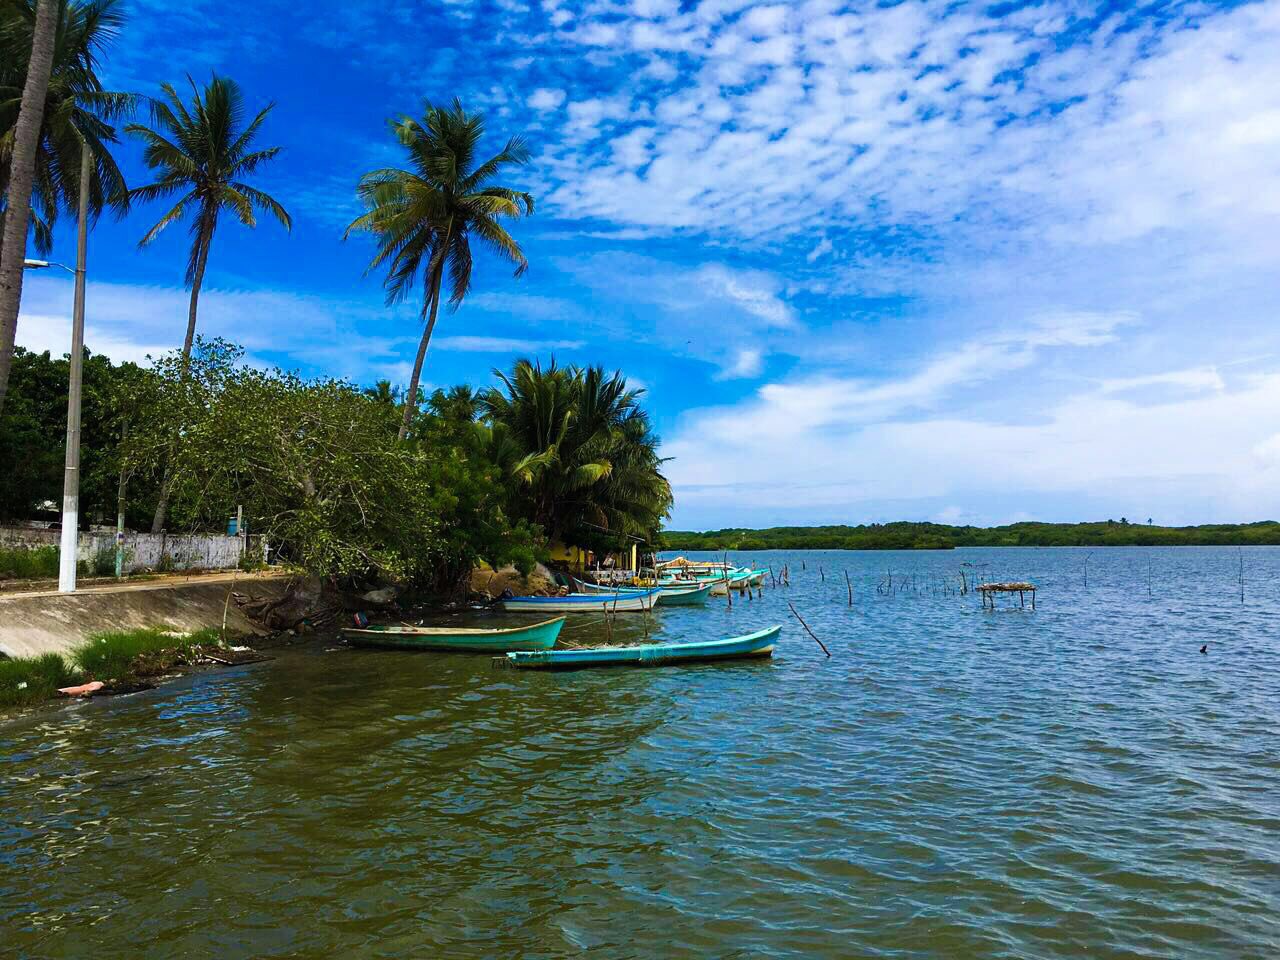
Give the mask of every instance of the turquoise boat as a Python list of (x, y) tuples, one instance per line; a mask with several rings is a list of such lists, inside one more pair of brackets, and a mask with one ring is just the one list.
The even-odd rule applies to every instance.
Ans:
[[(690, 583), (681, 585), (669, 584), (660, 585), (662, 606), (681, 605), (695, 605), (705, 603), (711, 592), (713, 584), (707, 583), (703, 585)], [(579, 585), (584, 593), (631, 595), (647, 593), (648, 588), (616, 587), (580, 582)]]
[(662, 666), (731, 659), (765, 657), (771, 656), (782, 626), (778, 625), (747, 635), (714, 641), (668, 644), (656, 644), (510, 652), (506, 654), (506, 663), (517, 668), (546, 669), (569, 669), (610, 666)]
[(423, 650), (467, 651), (493, 653), (512, 651), (547, 650), (553, 647), (566, 620), (564, 615), (525, 626), (500, 628), (423, 627), (404, 625), (372, 625), (362, 628), (345, 628), (341, 633), (352, 645)]

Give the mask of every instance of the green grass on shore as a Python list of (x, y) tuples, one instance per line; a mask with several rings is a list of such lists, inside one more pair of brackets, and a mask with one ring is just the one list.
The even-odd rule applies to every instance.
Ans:
[(29, 705), (55, 696), (58, 688), (75, 683), (75, 675), (63, 657), (55, 652), (38, 657), (0, 660), (0, 707), (17, 707)]
[(207, 629), (184, 635), (176, 635), (160, 629), (147, 628), (138, 630), (107, 632), (93, 635), (66, 658), (54, 653), (32, 658), (0, 660), (0, 708), (25, 706), (56, 696), (58, 688), (91, 681), (124, 681), (153, 676), (182, 663), (193, 647), (219, 645), (218, 629)]

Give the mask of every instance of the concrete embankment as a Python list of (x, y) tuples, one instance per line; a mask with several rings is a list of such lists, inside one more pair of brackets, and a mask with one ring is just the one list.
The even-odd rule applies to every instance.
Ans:
[(92, 587), (69, 595), (52, 591), (0, 594), (0, 653), (12, 657), (30, 657), (52, 652), (64, 654), (83, 643), (92, 633), (150, 627), (187, 631), (222, 626), (225, 609), (229, 633), (262, 633), (262, 628), (246, 617), (229, 597), (230, 590), (254, 597), (281, 596), (289, 579), (286, 575), (270, 573), (250, 575), (216, 574)]

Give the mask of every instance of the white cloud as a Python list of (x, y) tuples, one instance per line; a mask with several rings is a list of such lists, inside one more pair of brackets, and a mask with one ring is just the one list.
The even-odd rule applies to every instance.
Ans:
[(566, 99), (566, 92), (561, 89), (539, 88), (534, 90), (528, 99), (528, 103), (531, 108), (538, 111), (549, 111), (560, 107)]
[[(1025, 385), (1014, 372), (1037, 380), (1061, 357), (1073, 367), (1090, 363), (1134, 318), (1055, 313), (1050, 321), (1038, 320), (975, 338), (934, 353), (913, 370), (894, 376), (855, 378), (830, 374), (768, 383), (738, 405), (688, 412), (664, 448), (681, 515), (717, 522), (749, 523), (754, 515), (772, 515), (779, 502), (801, 504), (826, 520), (866, 520), (879, 504), (893, 503), (892, 514), (999, 523), (1032, 502), (1104, 502), (1120, 513), (1152, 515), (1183, 523), (1280, 515), (1280, 368), (1224, 373), (1228, 365), (1138, 373), (1086, 383), (1077, 380), (1045, 402), (1027, 405)], [(1173, 388), (1151, 396), (1148, 387)]]
[(759, 375), (763, 369), (764, 356), (761, 350), (753, 348), (737, 349), (730, 364), (716, 375), (716, 379), (722, 380), (744, 378), (753, 378)]

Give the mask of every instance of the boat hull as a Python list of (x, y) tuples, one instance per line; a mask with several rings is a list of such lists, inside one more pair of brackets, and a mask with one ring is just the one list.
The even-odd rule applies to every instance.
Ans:
[(650, 610), (660, 601), (662, 592), (657, 589), (644, 591), (574, 594), (564, 597), (518, 597), (502, 601), (505, 610), (515, 612), (541, 612), (598, 614), (620, 612), (640, 612)]
[[(713, 583), (701, 584), (690, 583), (686, 585), (678, 585), (664, 584), (660, 586), (662, 606), (680, 605), (695, 605), (704, 603), (711, 594)], [(646, 588), (618, 588), (581, 582), (582, 592), (586, 593), (612, 596), (616, 593), (620, 595), (647, 593)]]
[(545, 621), (520, 627), (491, 629), (481, 628), (441, 628), (398, 626), (394, 625), (343, 629), (343, 636), (354, 646), (422, 650), (502, 653), (513, 651), (547, 650), (554, 646), (566, 619), (560, 616)]
[(540, 669), (574, 669), (611, 666), (665, 666), (724, 660), (768, 657), (772, 655), (781, 627), (775, 626), (747, 635), (715, 641), (681, 644), (651, 644), (647, 645), (511, 652), (506, 655), (507, 662), (517, 668)]

